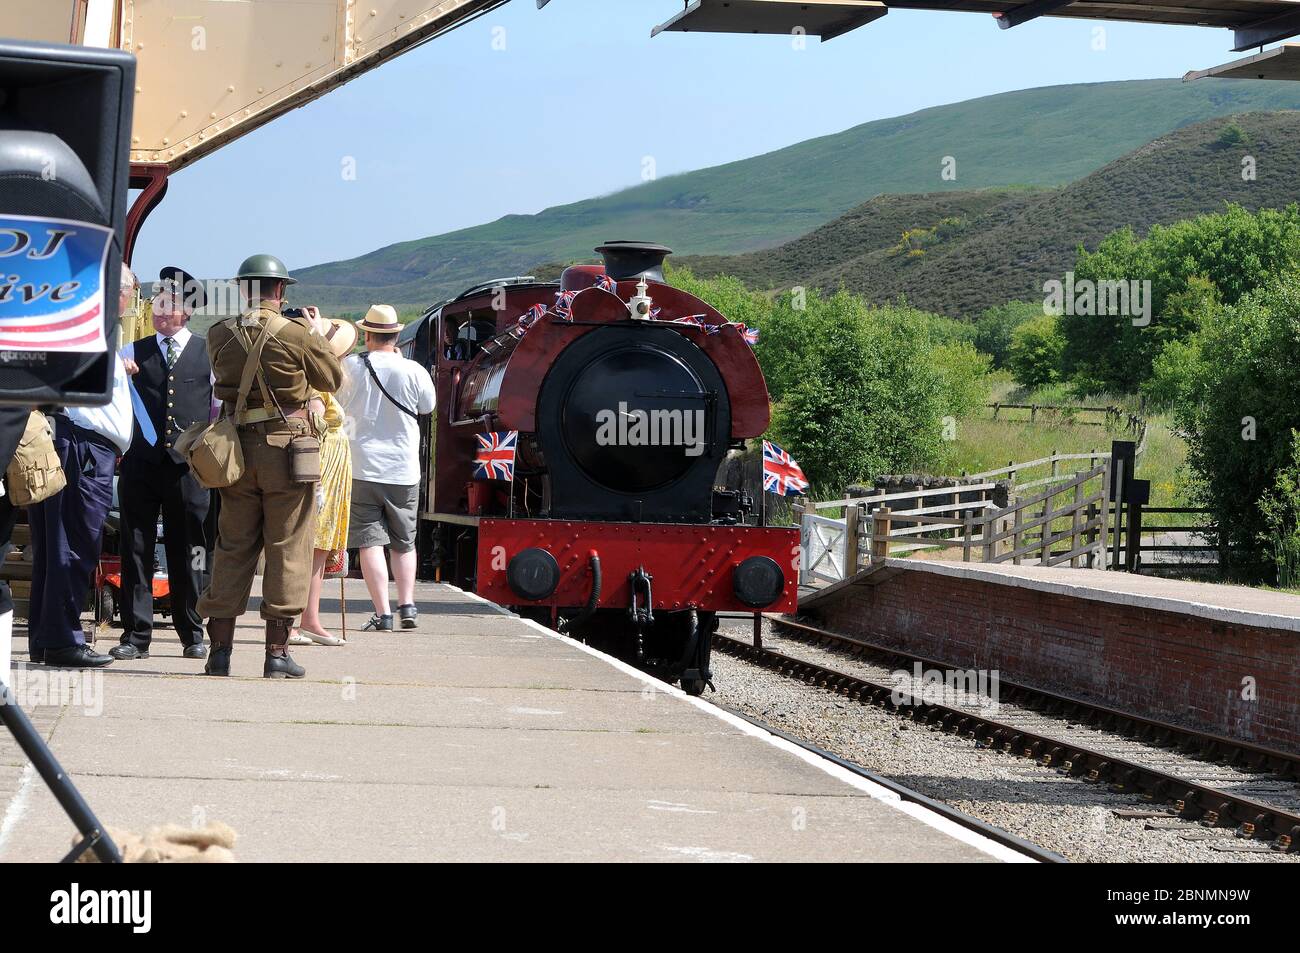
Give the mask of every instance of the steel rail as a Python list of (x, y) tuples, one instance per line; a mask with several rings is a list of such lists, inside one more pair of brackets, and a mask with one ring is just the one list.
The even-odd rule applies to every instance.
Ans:
[(875, 705), (949, 733), (961, 734), (983, 746), (996, 748), (1089, 781), (1109, 783), (1118, 791), (1137, 791), (1153, 802), (1171, 802), (1179, 815), (1207, 826), (1236, 826), (1239, 836), (1269, 839), (1277, 850), (1290, 851), (1300, 847), (1300, 817), (1277, 807), (1182, 778), (1169, 773), (1064, 740), (1000, 722), (967, 709), (931, 701), (898, 686), (880, 683), (718, 634), (714, 636), (714, 647), (728, 654), (765, 667), (785, 676), (832, 691), (861, 703)]
[[(1172, 724), (999, 677), (999, 692), (1016, 704), (1073, 719), (1081, 723), (1157, 745), (1168, 746), (1177, 742), (1185, 753), (1254, 772), (1269, 772), (1284, 780), (1300, 782), (1300, 756), (1237, 739)], [(774, 625), (798, 633), (798, 637), (831, 643), (854, 653), (888, 657), (945, 671), (964, 671), (966, 667), (918, 655), (905, 650), (830, 631), (782, 617), (770, 619)]]
[(723, 705), (716, 706), (773, 735), (798, 746), (895, 793), (903, 800), (918, 804), (961, 826), (978, 833), (990, 840), (1044, 863), (1070, 863), (1067, 859), (1058, 853), (1039, 846), (940, 801), (934, 799), (834, 754), (812, 743), (792, 735), (742, 711)]

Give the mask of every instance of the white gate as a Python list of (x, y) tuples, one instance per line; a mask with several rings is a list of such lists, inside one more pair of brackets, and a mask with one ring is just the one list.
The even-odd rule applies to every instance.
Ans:
[(804, 513), (801, 524), (801, 582), (810, 583), (815, 580), (830, 582), (842, 581), (845, 577), (845, 568), (847, 564), (847, 548), (850, 543), (856, 547), (857, 540), (850, 541), (846, 521), (817, 516), (811, 513)]

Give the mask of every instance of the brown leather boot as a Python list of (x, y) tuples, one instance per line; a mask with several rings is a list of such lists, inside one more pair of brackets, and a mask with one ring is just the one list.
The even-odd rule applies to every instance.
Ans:
[(205, 664), (204, 671), (206, 675), (229, 676), (236, 620), (232, 618), (212, 618), (207, 621), (207, 631), (211, 645), (211, 651)]
[(292, 619), (268, 619), (265, 626), (266, 654), (263, 673), (265, 678), (302, 678), (305, 674), (305, 669), (294, 661), (287, 651), (287, 643), (293, 624)]

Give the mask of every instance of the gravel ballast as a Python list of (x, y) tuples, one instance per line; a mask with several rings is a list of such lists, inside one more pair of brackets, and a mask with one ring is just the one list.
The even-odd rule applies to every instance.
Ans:
[[(706, 693), (706, 700), (747, 713), (779, 729), (1076, 862), (1296, 862), (1300, 855), (1275, 852), (1264, 842), (1235, 837), (1231, 828), (1210, 828), (1162, 814), (1166, 807), (1056, 772), (1026, 759), (976, 746), (975, 742), (909, 722), (900, 716), (776, 674), (764, 668), (715, 652), (711, 666), (717, 693)], [(769, 624), (764, 633), (765, 647), (851, 674), (877, 676), (881, 669), (846, 655), (775, 635)], [(721, 633), (748, 642), (753, 630), (747, 621), (723, 619)], [(1121, 817), (1114, 812), (1127, 810), (1161, 815), (1153, 818)]]

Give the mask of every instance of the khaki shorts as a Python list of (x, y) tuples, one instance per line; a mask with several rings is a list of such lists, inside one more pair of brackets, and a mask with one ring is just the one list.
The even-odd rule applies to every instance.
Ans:
[(362, 548), (385, 546), (398, 553), (411, 552), (415, 547), (419, 484), (397, 485), (355, 479), (352, 484), (348, 538), (348, 548)]

